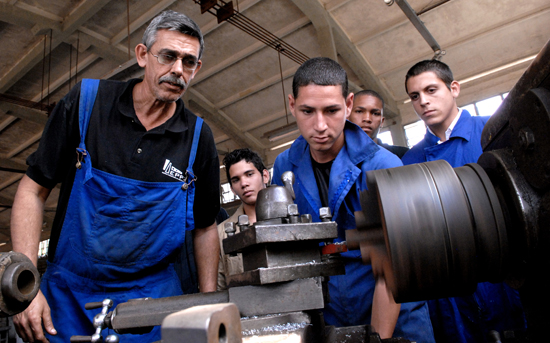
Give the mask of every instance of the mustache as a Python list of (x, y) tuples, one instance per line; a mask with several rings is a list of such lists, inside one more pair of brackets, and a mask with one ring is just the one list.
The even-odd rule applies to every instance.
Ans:
[(167, 82), (178, 85), (184, 89), (186, 89), (188, 85), (184, 80), (173, 75), (168, 75), (161, 77), (159, 80), (159, 84), (164, 83), (162, 82)]

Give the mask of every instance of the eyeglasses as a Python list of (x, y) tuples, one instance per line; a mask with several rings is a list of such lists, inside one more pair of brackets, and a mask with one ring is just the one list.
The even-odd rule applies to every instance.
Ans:
[(149, 51), (152, 56), (156, 57), (159, 63), (165, 65), (173, 65), (177, 60), (181, 60), (183, 68), (190, 72), (194, 72), (201, 63), (201, 62), (192, 57), (187, 56), (183, 58), (179, 58), (175, 56), (166, 54), (161, 54), (155, 55)]

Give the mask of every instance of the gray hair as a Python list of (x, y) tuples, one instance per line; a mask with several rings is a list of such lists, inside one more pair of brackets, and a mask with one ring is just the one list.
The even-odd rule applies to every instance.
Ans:
[(196, 38), (200, 41), (200, 47), (198, 59), (200, 59), (202, 55), (204, 47), (204, 39), (199, 27), (194, 21), (185, 15), (171, 10), (168, 10), (161, 13), (153, 19), (143, 34), (142, 43), (146, 46), (148, 51), (156, 41), (156, 35), (158, 30), (165, 29), (172, 31), (176, 31)]

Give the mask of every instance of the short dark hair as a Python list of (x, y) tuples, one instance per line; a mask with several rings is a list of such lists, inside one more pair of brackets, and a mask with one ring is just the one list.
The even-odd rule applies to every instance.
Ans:
[(312, 84), (323, 86), (342, 86), (342, 94), (345, 99), (348, 95), (348, 80), (346, 72), (339, 64), (330, 58), (322, 57), (317, 57), (308, 60), (301, 65), (296, 72), (293, 78), (293, 82), (292, 86), (294, 99), (298, 97), (299, 88)]
[(454, 80), (453, 74), (449, 66), (441, 61), (435, 60), (424, 60), (417, 63), (409, 69), (406, 75), (405, 84), (406, 91), (408, 94), (407, 82), (409, 78), (416, 76), (422, 73), (431, 71), (435, 73), (440, 80), (443, 81), (449, 90), (451, 89), (451, 84)]
[(225, 155), (223, 162), (225, 168), (228, 182), (231, 178), (229, 172), (230, 167), (235, 164), (243, 160), (244, 160), (248, 163), (252, 163), (257, 170), (261, 173), (266, 169), (267, 169), (258, 153), (255, 152), (248, 148), (244, 148), (242, 149), (237, 149)]
[(377, 92), (373, 90), (362, 90), (354, 94), (354, 99), (356, 99), (361, 96), (372, 96), (380, 100), (382, 104), (382, 107), (384, 107), (385, 103), (383, 98)]
[(145, 31), (142, 38), (142, 43), (146, 46), (148, 51), (156, 41), (156, 37), (158, 30), (165, 29), (172, 31), (176, 31), (196, 38), (200, 41), (199, 59), (201, 58), (204, 47), (204, 39), (199, 27), (195, 22), (184, 14), (169, 10), (168, 10), (161, 13), (153, 19)]

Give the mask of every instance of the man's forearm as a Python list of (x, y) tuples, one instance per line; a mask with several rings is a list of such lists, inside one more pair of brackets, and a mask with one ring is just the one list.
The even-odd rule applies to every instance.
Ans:
[(209, 292), (216, 291), (217, 285), (217, 280), (219, 257), (220, 252), (218, 235), (216, 222), (206, 228), (197, 228), (193, 230), (194, 238), (194, 250), (196, 263), (198, 274), (199, 287), (201, 292)]
[(44, 188), (25, 175), (21, 180), (17, 191), (14, 200), (11, 217), (11, 231), (12, 247), (13, 251), (20, 252), (28, 256), (35, 265), (37, 264), (39, 242), (42, 229), (44, 204), (51, 190)]
[(392, 295), (388, 291), (384, 280), (381, 279), (376, 281), (375, 289), (373, 299), (372, 315), (371, 324), (376, 332), (379, 333), (380, 337), (383, 339), (391, 338), (400, 312), (400, 304), (395, 303)]

